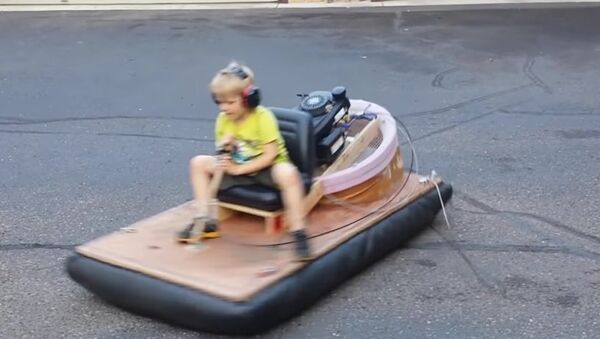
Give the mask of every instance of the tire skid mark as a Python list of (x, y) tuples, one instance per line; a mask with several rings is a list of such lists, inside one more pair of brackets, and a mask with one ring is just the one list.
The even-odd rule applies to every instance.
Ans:
[(551, 88), (538, 76), (534, 73), (533, 68), (534, 65), (536, 60), (535, 57), (528, 56), (522, 68), (525, 75), (537, 86), (541, 88), (548, 94), (552, 94), (553, 92)]
[(447, 75), (458, 70), (460, 68), (456, 67), (455, 67), (441, 72), (436, 75), (435, 76), (431, 84), (433, 86), (431, 87), (440, 88), (445, 88), (443, 85), (443, 81), (446, 75)]
[(494, 92), (483, 96), (478, 97), (451, 105), (431, 110), (408, 113), (400, 115), (398, 116), (401, 118), (418, 116), (433, 115), (440, 114), (449, 111), (454, 110), (465, 107), (472, 104), (487, 101), (487, 100), (513, 93), (514, 93), (529, 87), (536, 86), (533, 84), (525, 84), (499, 91)]

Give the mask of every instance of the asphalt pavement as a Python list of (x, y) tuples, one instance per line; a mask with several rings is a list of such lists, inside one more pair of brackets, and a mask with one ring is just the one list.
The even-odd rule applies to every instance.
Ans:
[(456, 188), (448, 209), (450, 228), (441, 217), (421, 236), (351, 280), (298, 317), (264, 334), (270, 338), (594, 338), (600, 333), (600, 211), (600, 96), (600, 8), (418, 11), (356, 9), (130, 12), (37, 12), (3, 13), (0, 17), (0, 320), (0, 338), (149, 338), (197, 338), (199, 334), (128, 313), (107, 304), (68, 279), (63, 263), (73, 247), (191, 199), (187, 175), (188, 158), (213, 151), (212, 133), (215, 111), (206, 87), (213, 73), (234, 58), (253, 66), (267, 105), (289, 107), (299, 103), (296, 94), (345, 84), (351, 97), (373, 101), (387, 108), (408, 127), (416, 148), (419, 172), (428, 173), (433, 169)]

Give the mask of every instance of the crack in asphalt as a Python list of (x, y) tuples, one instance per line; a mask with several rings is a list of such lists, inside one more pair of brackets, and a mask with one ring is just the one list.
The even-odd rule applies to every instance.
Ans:
[(214, 139), (210, 139), (208, 138), (204, 139), (185, 137), (175, 137), (155, 135), (146, 134), (124, 133), (97, 133), (93, 135), (102, 136), (114, 136), (135, 137), (139, 137), (150, 138), (170, 140), (194, 141), (203, 142), (214, 142)]
[(412, 139), (413, 143), (414, 142), (425, 139), (431, 136), (443, 133), (471, 122), (477, 120), (478, 120), (493, 114), (496, 112), (496, 109), (493, 110), (485, 113), (466, 120), (461, 121), (455, 124), (442, 128)]
[(216, 119), (202, 118), (178, 117), (152, 116), (134, 116), (118, 115), (116, 116), (106, 116), (84, 117), (67, 117), (61, 118), (40, 120), (19, 118), (15, 117), (2, 117), (2, 119), (13, 120), (9, 122), (0, 122), (0, 125), (29, 125), (42, 124), (66, 122), (95, 121), (118, 120), (159, 120), (182, 121), (214, 122)]
[(548, 94), (552, 94), (553, 92), (551, 88), (538, 76), (533, 72), (533, 67), (535, 63), (536, 59), (535, 57), (528, 56), (522, 68), (525, 75), (537, 86), (541, 88)]
[(45, 131), (25, 130), (4, 130), (0, 129), (0, 133), (11, 134), (34, 134), (55, 135), (79, 135), (79, 133), (66, 132), (58, 131)]
[(18, 243), (16, 244), (0, 244), (0, 251), (26, 250), (43, 249), (53, 249), (66, 250), (70, 250), (74, 249), (78, 245), (74, 244), (55, 244), (33, 243)]
[(559, 112), (543, 112), (535, 111), (513, 110), (502, 109), (498, 110), (499, 113), (508, 114), (524, 115), (543, 116), (589, 116), (600, 115), (600, 112), (579, 112), (575, 113)]
[(521, 217), (526, 217), (543, 222), (555, 228), (559, 229), (577, 237), (600, 244), (600, 237), (580, 231), (572, 227), (562, 223), (561, 222), (548, 217), (542, 216), (527, 212), (510, 211), (498, 210), (484, 203), (473, 198), (462, 192), (455, 191), (456, 195), (468, 203), (484, 211), (485, 213), (470, 211), (467, 212), (491, 215), (506, 214)]
[[(467, 251), (487, 252), (498, 253), (513, 253), (518, 252), (522, 253), (563, 254), (586, 258), (600, 261), (600, 253), (591, 251), (573, 248), (565, 246), (535, 245), (501, 244), (487, 244), (469, 243), (461, 241), (457, 241), (455, 245), (459, 245), (462, 250)], [(452, 247), (446, 242), (431, 242), (429, 243), (417, 244), (407, 247), (411, 249), (438, 250), (446, 250)]]
[[(13, 122), (21, 122), (26, 121), (25, 119), (13, 117), (5, 116), (0, 116), (0, 120), (5, 120), (9, 122), (6, 124), (9, 124)], [(4, 122), (0, 122), (0, 124), (4, 124)]]
[(400, 115), (398, 116), (402, 118), (416, 116), (433, 115), (440, 114), (452, 110), (454, 110), (465, 107), (471, 104), (481, 102), (498, 97), (513, 93), (529, 87), (535, 86), (535, 84), (526, 84), (491, 93), (483, 96), (478, 97), (451, 105), (431, 110), (408, 113)]
[(188, 141), (203, 142), (214, 142), (214, 138), (206, 138), (202, 139), (198, 138), (184, 137), (164, 136), (151, 134), (123, 133), (89, 133), (91, 134), (59, 131), (47, 131), (25, 130), (1, 130), (0, 128), (0, 133), (11, 134), (32, 134), (55, 135), (67, 135), (108, 136), (133, 137), (137, 137), (157, 139), (168, 140)]
[[(449, 238), (443, 233), (434, 227), (432, 225), (431, 229), (443, 239), (445, 244), (452, 249), (459, 255), (462, 260), (471, 271), (480, 285), (481, 285), (491, 292), (494, 292), (500, 289), (503, 296), (502, 289), (497, 283), (495, 283), (493, 278), (487, 278), (483, 275), (487, 275), (484, 271), (477, 268), (464, 252), (462, 249), (462, 245), (457, 241)], [(492, 280), (492, 283), (488, 282)]]

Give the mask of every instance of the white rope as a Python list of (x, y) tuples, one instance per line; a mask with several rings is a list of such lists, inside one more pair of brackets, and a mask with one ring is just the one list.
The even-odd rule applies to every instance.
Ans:
[[(450, 230), (450, 225), (446, 211), (443, 199), (441, 195), (441, 192), (435, 178), (438, 174), (433, 169), (430, 176), (431, 177), (422, 177), (426, 180), (421, 182), (425, 182), (430, 181), (435, 185), (438, 195), (447, 227)], [(406, 127), (402, 123), (403, 128), (398, 128), (398, 124), (402, 124), (397, 120), (397, 130), (401, 132), (406, 137), (409, 142), (410, 147), (414, 158), (415, 172), (419, 176), (419, 172), (417, 154), (414, 145), (410, 136), (407, 131)]]
[(420, 181), (423, 183), (428, 182), (428, 181), (434, 184), (436, 188), (440, 202), (447, 227), (447, 229), (450, 229), (450, 225), (448, 217), (446, 212), (445, 207), (442, 196), (441, 197), (441, 192), (437, 183), (435, 179), (437, 175), (436, 171), (432, 169), (431, 175), (428, 177), (423, 177), (424, 181)]

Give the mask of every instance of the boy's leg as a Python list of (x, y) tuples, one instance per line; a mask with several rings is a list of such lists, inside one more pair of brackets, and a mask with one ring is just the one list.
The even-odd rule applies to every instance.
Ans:
[(304, 206), (304, 186), (302, 182), (300, 173), (294, 165), (290, 163), (282, 163), (273, 165), (271, 172), (273, 179), (280, 189), (285, 209), (287, 220), (296, 243), (296, 252), (299, 259), (303, 260), (307, 260), (311, 258), (310, 252), (305, 231), (304, 214), (303, 216)]
[(215, 157), (206, 155), (200, 155), (190, 159), (190, 180), (192, 185), (197, 211), (197, 216), (207, 217), (208, 213), (208, 204), (210, 199), (214, 199), (216, 197), (210, 197), (209, 186), (212, 174), (217, 170), (217, 161)]
[[(209, 196), (212, 194), (209, 188), (211, 177), (216, 171), (217, 167), (217, 160), (211, 156), (201, 155), (195, 157), (190, 160), (190, 179), (194, 193), (194, 201), (197, 209), (196, 214), (191, 223), (183, 230), (178, 233), (178, 237), (180, 241), (188, 241), (192, 236), (192, 231), (196, 225), (203, 222), (204, 226), (202, 233), (202, 238), (214, 238), (219, 237), (216, 220), (212, 219), (215, 216), (210, 215), (209, 206), (210, 200), (216, 198)], [(211, 207), (216, 209), (216, 206)]]

